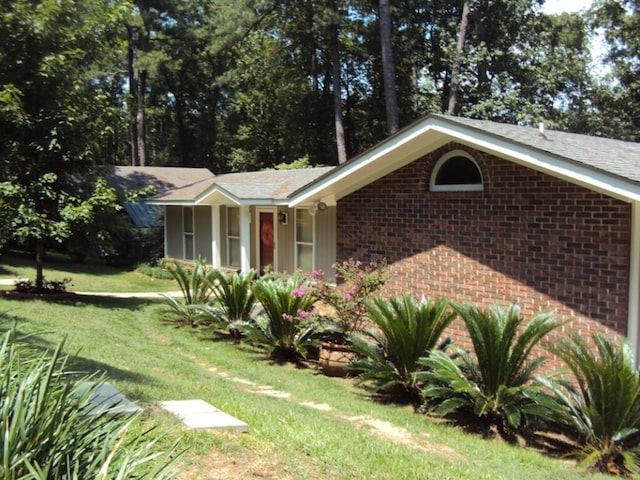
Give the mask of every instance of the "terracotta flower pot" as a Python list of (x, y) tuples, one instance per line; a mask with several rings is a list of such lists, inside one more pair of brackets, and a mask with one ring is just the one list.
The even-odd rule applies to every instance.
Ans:
[(349, 345), (322, 342), (320, 351), (319, 364), (324, 374), (333, 377), (346, 377), (350, 371), (348, 366), (350, 362), (358, 358), (356, 353), (352, 351)]

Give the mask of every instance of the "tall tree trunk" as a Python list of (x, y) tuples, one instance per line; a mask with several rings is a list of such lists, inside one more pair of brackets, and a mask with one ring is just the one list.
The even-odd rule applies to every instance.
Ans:
[[(485, 21), (487, 21), (485, 12), (476, 5), (476, 8), (474, 8), (473, 17), (476, 37), (479, 44), (486, 44), (486, 32)], [(477, 69), (478, 89), (481, 95), (485, 92), (486, 87), (488, 83), (487, 64), (486, 60), (482, 59), (478, 61)]]
[(138, 148), (137, 104), (137, 92), (138, 90), (136, 74), (134, 66), (134, 60), (135, 56), (133, 42), (133, 27), (127, 24), (127, 39), (128, 43), (127, 50), (128, 88), (129, 88), (128, 101), (128, 114), (129, 132), (131, 152), (131, 166), (139, 165)]
[(329, 0), (329, 5), (332, 15), (332, 19), (329, 28), (329, 38), (332, 62), (332, 81), (333, 95), (334, 117), (338, 160), (338, 164), (344, 164), (347, 160), (347, 156), (345, 135), (344, 128), (344, 121), (342, 111), (341, 84), (341, 70), (339, 46), (338, 39), (339, 29), (338, 24), (339, 18), (337, 6), (335, 0)]
[(470, 9), (469, 0), (465, 0), (463, 6), (458, 35), (455, 58), (452, 67), (450, 86), (449, 102), (447, 112), (450, 116), (455, 114), (458, 101), (459, 81), (459, 77), (461, 69), (461, 62), (463, 54), (467, 28), (468, 26)]
[(145, 99), (147, 72), (146, 70), (140, 70), (137, 75), (138, 79), (137, 104), (137, 154), (140, 166), (146, 166), (146, 122)]
[(43, 273), (44, 263), (44, 252), (45, 254), (44, 239), (39, 237), (36, 241), (36, 278), (35, 283), (37, 291), (42, 291), (44, 288), (44, 277)]
[(387, 125), (388, 134), (393, 134), (399, 130), (399, 118), (397, 96), (397, 89), (395, 75), (395, 66), (393, 57), (391, 37), (391, 16), (389, 0), (379, 0), (379, 12), (380, 30), (381, 46), (383, 69), (384, 87)]

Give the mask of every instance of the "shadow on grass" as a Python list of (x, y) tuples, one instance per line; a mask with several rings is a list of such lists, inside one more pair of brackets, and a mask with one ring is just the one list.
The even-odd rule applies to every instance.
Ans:
[(144, 297), (122, 297), (68, 293), (58, 294), (22, 294), (11, 291), (3, 291), (2, 298), (6, 300), (18, 302), (27, 302), (44, 301), (48, 303), (74, 307), (92, 306), (104, 309), (124, 309), (134, 311), (139, 310), (150, 305), (162, 305), (167, 302), (162, 298)]
[[(64, 355), (68, 356), (68, 368), (80, 377), (92, 377), (99, 378), (104, 377), (107, 382), (111, 380), (151, 385), (155, 383), (152, 378), (141, 373), (117, 368), (107, 363), (97, 361), (81, 356), (79, 352), (68, 352), (63, 344)], [(19, 324), (29, 322), (28, 318), (7, 315), (6, 313), (0, 313), (0, 336), (4, 336), (7, 332), (13, 331), (14, 340), (28, 346), (44, 354), (51, 355), (59, 346), (61, 342), (54, 342), (46, 338), (45, 335), (52, 332), (44, 331), (37, 333), (28, 333), (19, 329)], [(148, 400), (139, 396), (135, 399)]]
[[(82, 274), (93, 275), (97, 274), (102, 275), (116, 275), (124, 271), (128, 271), (131, 269), (115, 267), (103, 264), (74, 262), (67, 259), (58, 259), (54, 257), (46, 256), (44, 265), (45, 275), (47, 271), (47, 265), (55, 266), (56, 274)], [(2, 255), (2, 267), (0, 267), (0, 274), (5, 275), (11, 275), (17, 272), (10, 267), (23, 268), (35, 268), (35, 254), (20, 253), (12, 252), (10, 255)]]

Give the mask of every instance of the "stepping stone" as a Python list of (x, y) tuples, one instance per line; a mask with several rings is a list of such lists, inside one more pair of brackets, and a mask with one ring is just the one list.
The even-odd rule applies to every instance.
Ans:
[[(88, 415), (97, 415), (105, 413), (112, 414), (134, 414), (142, 411), (143, 409), (129, 399), (117, 389), (107, 382), (100, 384), (91, 394), (89, 400), (93, 408), (89, 411)], [(79, 386), (79, 391), (82, 395), (89, 389), (95, 387), (95, 382), (82, 382)]]
[(179, 417), (185, 426), (194, 429), (228, 429), (243, 433), (248, 431), (248, 424), (216, 408), (203, 400), (185, 400), (183, 401), (168, 401), (160, 402), (161, 407)]

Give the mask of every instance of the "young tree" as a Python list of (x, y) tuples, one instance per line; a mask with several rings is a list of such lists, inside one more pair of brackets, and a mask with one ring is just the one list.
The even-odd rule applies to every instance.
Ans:
[(96, 206), (113, 204), (115, 197), (105, 184), (92, 180), (93, 153), (99, 149), (109, 131), (106, 123), (109, 117), (108, 95), (103, 91), (92, 67), (117, 44), (114, 25), (119, 21), (120, 9), (107, 0), (60, 0), (56, 2), (18, 0), (0, 4), (3, 21), (0, 26), (0, 198), (12, 212), (11, 229), (18, 239), (34, 241), (36, 245), (37, 289), (43, 289), (43, 256), (49, 240), (61, 241), (79, 226), (92, 220)]

